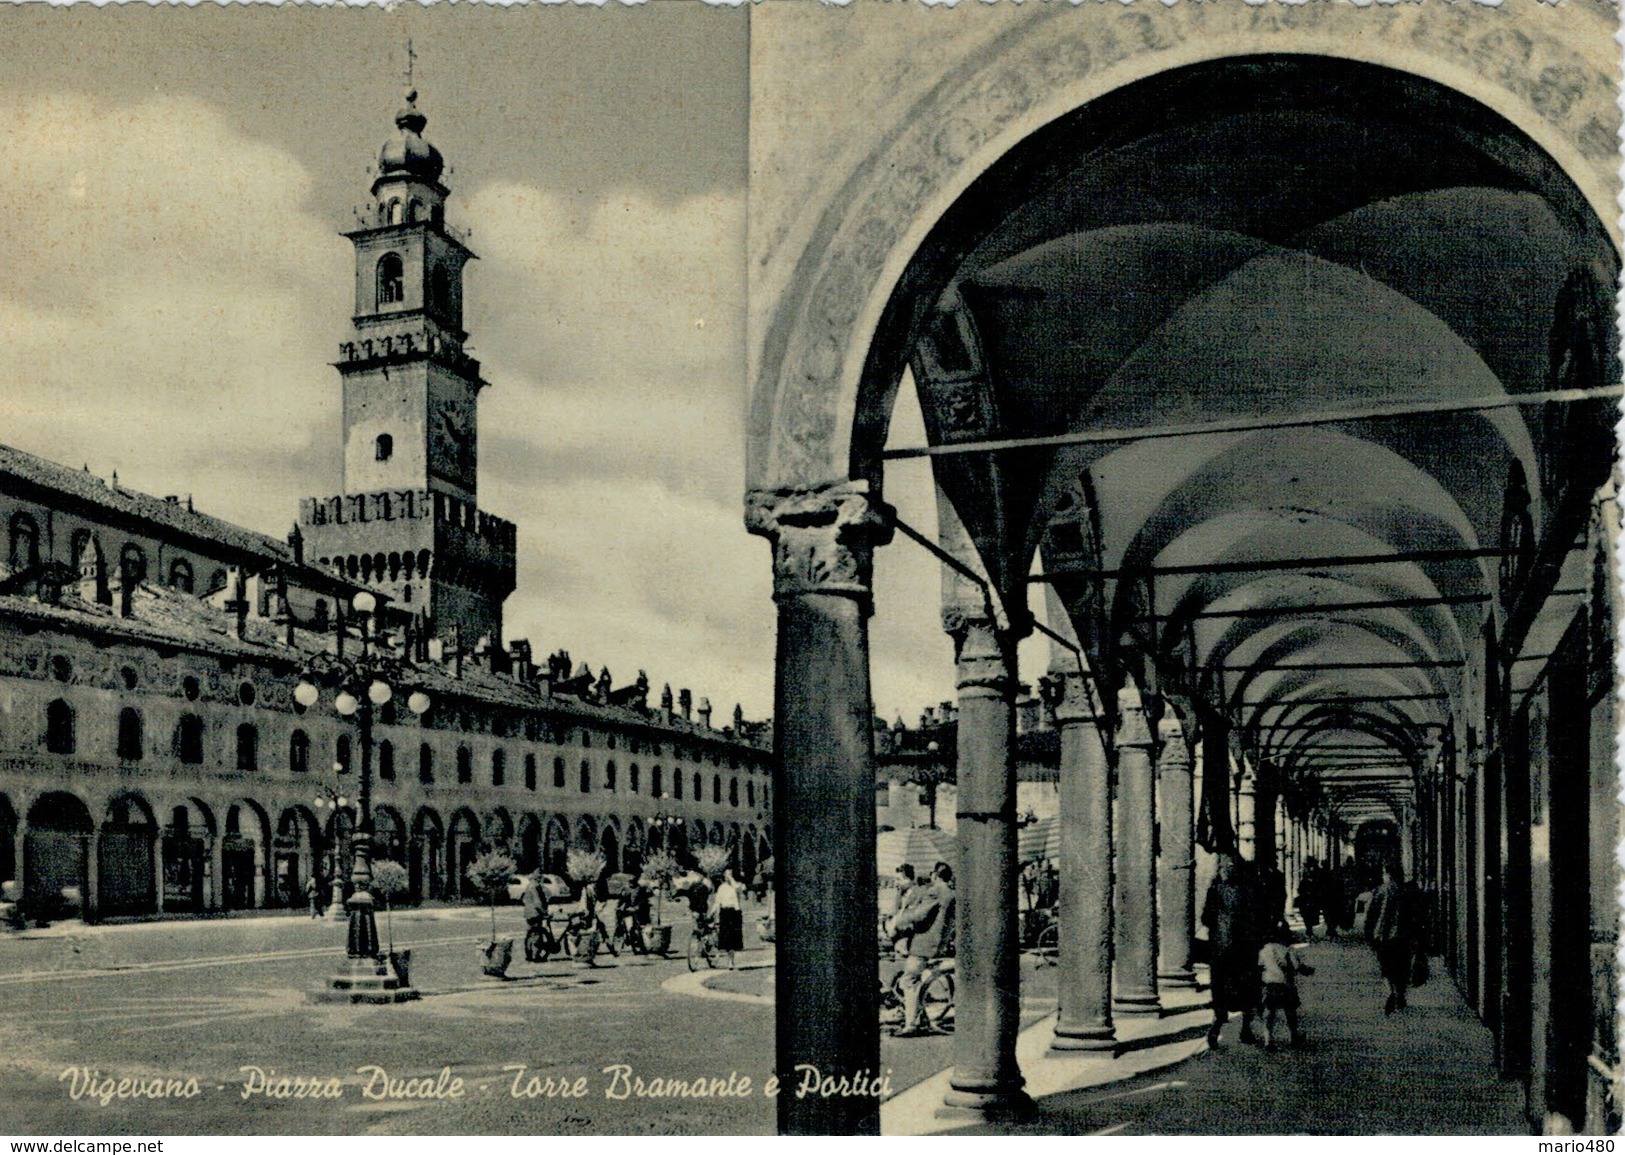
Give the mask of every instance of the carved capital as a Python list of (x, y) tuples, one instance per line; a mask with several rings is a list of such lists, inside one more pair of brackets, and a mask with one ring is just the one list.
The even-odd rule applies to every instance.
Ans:
[(1056, 671), (1040, 679), (1040, 692), (1051, 711), (1058, 727), (1100, 722), (1106, 716), (1092, 675), (1077, 671)]
[(1157, 727), (1158, 737), (1161, 747), (1158, 763), (1159, 770), (1185, 771), (1190, 769), (1192, 762), (1190, 747), (1186, 741), (1182, 724), (1179, 719), (1170, 712), (1162, 718)]
[(1010, 642), (991, 616), (952, 608), (943, 613), (944, 630), (954, 638), (956, 658), (956, 687), (961, 692), (978, 690), (1002, 696), (1014, 690)]
[(889, 541), (893, 532), (884, 504), (870, 497), (867, 481), (839, 481), (812, 487), (748, 491), (746, 501), (745, 521), (748, 531), (771, 539), (774, 551), (775, 600), (810, 594), (835, 594), (868, 601), (872, 591), (872, 549)]
[(1114, 742), (1119, 749), (1127, 747), (1153, 748), (1155, 743), (1144, 702), (1137, 688), (1130, 684), (1120, 688), (1117, 697), (1117, 727)]

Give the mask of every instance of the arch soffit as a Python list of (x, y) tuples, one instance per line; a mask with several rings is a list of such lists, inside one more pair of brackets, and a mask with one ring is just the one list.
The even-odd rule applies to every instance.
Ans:
[[(747, 437), (747, 486), (762, 488), (815, 484), (863, 471), (855, 439), (860, 420), (882, 441), (892, 395), (876, 398), (878, 413), (859, 394), (864, 362), (894, 287), (935, 224), (958, 198), (1021, 142), (1066, 114), (1131, 84), (1185, 66), (1262, 53), (1322, 56), (1377, 66), (1439, 85), (1487, 108), (1515, 126), (1569, 178), (1618, 249), (1616, 131), (1611, 29), (1601, 14), (1520, 26), (1528, 57), (1522, 60), (1493, 13), (1429, 6), (1255, 10), (1186, 5), (1152, 14), (1126, 11), (1091, 36), (1059, 37), (1047, 21), (1074, 15), (1062, 9), (1043, 9), (980, 52), (980, 61), (951, 61), (957, 71), (887, 125), (871, 153), (842, 167), (844, 183), (826, 185), (802, 212), (819, 218), (782, 231), (804, 242), (767, 256), (784, 285), (760, 328)], [(1574, 89), (1555, 101), (1538, 61), (1560, 61)], [(1113, 63), (1097, 69), (1091, 47), (1119, 53)]]

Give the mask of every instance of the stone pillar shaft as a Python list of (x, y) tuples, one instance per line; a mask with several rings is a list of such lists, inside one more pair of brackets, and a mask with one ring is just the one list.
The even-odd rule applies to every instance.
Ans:
[(957, 807), (958, 881), (958, 949), (953, 1072), (946, 1104), (984, 1111), (1006, 1111), (1025, 1107), (1023, 1080), (1014, 1055), (1020, 1019), (1020, 974), (1016, 816), (1014, 676), (1015, 642), (989, 619), (967, 619), (950, 612), (947, 624), (955, 639), (959, 709), (957, 729), (958, 771)]
[(1158, 760), (1158, 815), (1160, 822), (1160, 856), (1157, 875), (1159, 890), (1158, 913), (1159, 950), (1158, 977), (1166, 985), (1188, 987), (1196, 985), (1192, 964), (1195, 906), (1193, 786), (1192, 756), (1179, 720), (1169, 715), (1162, 720), (1158, 728), (1162, 744)]
[(1113, 907), (1111, 898), (1113, 861), (1111, 767), (1102, 733), (1103, 713), (1091, 679), (1074, 671), (1054, 674), (1045, 685), (1060, 735), (1059, 808), (1060, 868), (1060, 912), (1058, 974), (1059, 1011), (1052, 1046), (1055, 1051), (1110, 1050), (1116, 1045), (1111, 993)]
[(1116, 742), (1118, 782), (1115, 845), (1116, 854), (1115, 901), (1114, 1009), (1119, 1015), (1160, 1013), (1157, 979), (1156, 873), (1154, 842), (1156, 830), (1155, 785), (1153, 766), (1154, 740), (1140, 693), (1130, 684), (1119, 692)]
[(779, 1130), (786, 1134), (878, 1134), (880, 1105), (874, 1096), (794, 1096), (798, 1064), (814, 1064), (824, 1076), (857, 1081), (879, 1076), (878, 1002), (875, 957), (874, 766), (867, 623), (871, 607), (872, 552), (890, 533), (860, 481), (811, 488), (753, 492), (747, 499), (746, 526), (773, 541), (778, 620), (775, 701), (775, 742), (781, 766), (773, 801), (776, 840), (777, 998), (775, 1069), (786, 1091), (777, 1098)]

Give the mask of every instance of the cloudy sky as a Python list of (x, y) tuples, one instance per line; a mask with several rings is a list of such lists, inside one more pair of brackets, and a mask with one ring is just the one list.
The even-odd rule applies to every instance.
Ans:
[[(507, 603), (507, 633), (609, 667), (620, 682), (645, 667), (656, 684), (690, 685), (724, 714), (739, 700), (753, 717), (771, 712), (773, 624), (767, 544), (741, 529), (747, 14), (737, 10), (668, 1), (637, 8), (203, 8), (191, 10), (0, 5), (0, 235), (9, 274), (0, 285), (0, 341), (9, 352), (0, 403), (0, 441), (158, 494), (193, 493), (198, 508), (272, 534), (286, 533), (302, 496), (338, 491), (338, 377), (329, 366), (347, 326), (352, 256), (343, 238), (401, 101), (406, 38), (412, 38), (427, 135), (448, 157), (452, 220), (473, 230), (467, 323), (492, 388), (481, 397), (481, 506), (520, 525), (520, 589)], [(883, 550), (874, 637), (876, 705), (889, 718), (951, 695), (948, 645), (936, 622), (934, 568), (908, 545)], [(916, 524), (934, 525), (923, 466), (905, 466), (887, 488)], [(919, 438), (917, 415), (905, 415), (893, 440)]]

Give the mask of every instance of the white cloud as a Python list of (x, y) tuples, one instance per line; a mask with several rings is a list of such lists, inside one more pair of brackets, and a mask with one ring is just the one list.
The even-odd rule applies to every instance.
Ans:
[(289, 478), (290, 456), (308, 463), (324, 452), (310, 443), (317, 414), (336, 410), (337, 383), (326, 363), (347, 307), (345, 243), (307, 209), (311, 180), (293, 156), (241, 136), (207, 105), (194, 99), (154, 99), (129, 108), (104, 107), (74, 95), (9, 102), (0, 94), (0, 198), (9, 208), (0, 225), (10, 275), (0, 287), (0, 340), (8, 350), (7, 385), (0, 402), (5, 441), (61, 461), (87, 461), (100, 473), (117, 467), (128, 484), (162, 492), (195, 491), (209, 510), (253, 525), (285, 525), (292, 518), (292, 494), (258, 484), (265, 475)]

